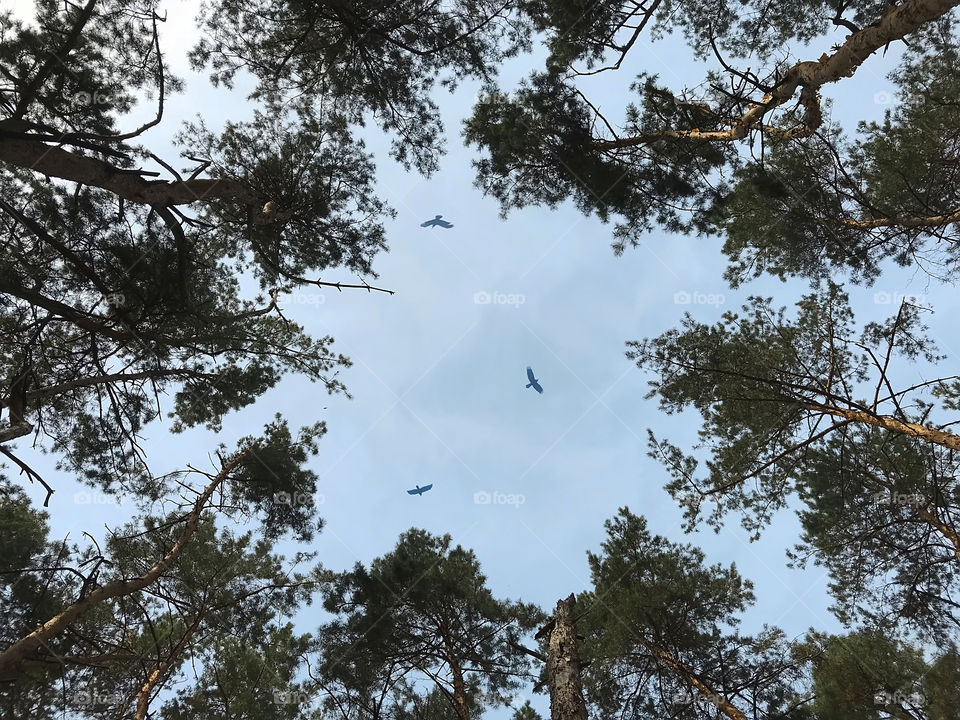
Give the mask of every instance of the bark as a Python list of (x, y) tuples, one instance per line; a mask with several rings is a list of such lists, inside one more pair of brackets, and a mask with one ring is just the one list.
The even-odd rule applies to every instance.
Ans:
[(678, 675), (691, 684), (701, 695), (707, 701), (731, 720), (749, 720), (746, 715), (722, 696), (715, 692), (712, 686), (707, 683), (703, 679), (670, 653), (655, 645), (644, 642), (652, 654), (659, 659)]
[(581, 666), (578, 649), (576, 631), (572, 616), (572, 610), (575, 600), (572, 593), (567, 599), (558, 601), (549, 637), (547, 670), (550, 693), (551, 720), (587, 720), (587, 713), (583, 695), (581, 676)]
[(63, 632), (75, 621), (94, 606), (111, 598), (138, 592), (154, 582), (175, 563), (193, 534), (208, 501), (214, 492), (240, 463), (247, 453), (246, 449), (237, 455), (219, 472), (196, 500), (193, 508), (187, 518), (185, 527), (169, 552), (140, 577), (128, 580), (119, 580), (96, 589), (87, 596), (71, 605), (29, 634), (0, 653), (0, 678), (15, 678), (22, 673), (25, 659), (49, 640)]
[(845, 42), (831, 55), (823, 54), (818, 60), (800, 62), (789, 69), (777, 86), (744, 114), (734, 120), (730, 129), (717, 131), (683, 130), (666, 130), (634, 137), (593, 143), (593, 147), (600, 150), (620, 149), (644, 145), (663, 139), (684, 139), (704, 141), (729, 141), (743, 139), (750, 129), (762, 123), (764, 116), (774, 109), (791, 101), (799, 88), (803, 88), (800, 98), (806, 112), (803, 128), (785, 131), (764, 126), (764, 131), (790, 139), (810, 134), (822, 121), (816, 92), (824, 85), (852, 76), (859, 67), (869, 56), (893, 42), (901, 39), (926, 23), (941, 17), (959, 4), (960, 0), (907, 0), (886, 12), (878, 22), (848, 36)]
[(960, 222), (960, 209), (947, 214), (924, 216), (909, 216), (867, 219), (860, 220), (843, 218), (832, 219), (825, 221), (835, 224), (855, 229), (861, 229), (865, 230), (890, 227), (905, 228), (934, 228)]
[(0, 443), (4, 443), (31, 433), (33, 430), (33, 425), (23, 420), (22, 422), (0, 429)]
[(908, 435), (954, 450), (960, 450), (960, 436), (920, 424), (903, 421), (887, 416), (878, 416), (867, 412), (818, 404), (811, 404), (807, 408), (851, 421), (865, 423), (873, 426)]
[(172, 652), (169, 657), (162, 661), (150, 674), (147, 680), (138, 693), (136, 711), (133, 720), (145, 720), (148, 712), (150, 696), (177, 658), (182, 655), (189, 641), (199, 628), (205, 612), (200, 612)]
[(0, 161), (57, 178), (103, 189), (134, 203), (160, 206), (183, 205), (218, 199), (238, 201), (245, 204), (263, 204), (264, 199), (248, 183), (235, 179), (207, 179), (201, 178), (170, 182), (145, 180), (137, 171), (118, 168), (102, 160), (82, 154), (70, 152), (37, 140), (25, 140), (21, 138), (0, 138)]
[(443, 624), (440, 627), (440, 632), (444, 645), (444, 649), (449, 667), (453, 676), (453, 698), (455, 711), (459, 720), (469, 720), (469, 709), (466, 698), (466, 685), (461, 665), (456, 659), (450, 638)]

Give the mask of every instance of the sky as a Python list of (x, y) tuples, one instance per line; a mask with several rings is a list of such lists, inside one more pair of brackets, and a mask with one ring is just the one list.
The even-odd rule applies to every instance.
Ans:
[[(226, 417), (218, 438), (202, 428), (173, 436), (162, 423), (147, 428), (147, 449), (156, 472), (192, 464), (206, 468), (215, 445), (256, 432), (279, 411), (296, 427), (325, 419), (329, 429), (309, 467), (319, 475), (317, 502), (326, 526), (313, 545), (325, 567), (339, 571), (391, 551), (402, 531), (418, 526), (474, 550), (495, 596), (534, 602), (549, 610), (563, 596), (589, 588), (586, 550), (597, 551), (605, 535), (603, 525), (622, 505), (646, 517), (653, 532), (702, 547), (709, 563), (731, 564), (755, 584), (756, 604), (744, 615), (743, 631), (755, 632), (768, 623), (799, 637), (810, 627), (833, 632), (841, 628), (828, 610), (827, 578), (821, 568), (790, 570), (783, 552), (799, 540), (799, 526), (793, 514), (783, 512), (755, 544), (732, 516), (720, 532), (682, 533), (680, 511), (662, 487), (668, 478), (661, 466), (647, 456), (647, 427), (687, 449), (696, 441), (698, 415), (665, 416), (646, 395), (648, 378), (625, 357), (625, 341), (653, 337), (677, 325), (685, 311), (704, 322), (714, 322), (752, 295), (770, 296), (787, 306), (809, 291), (807, 283), (763, 278), (734, 291), (724, 284), (721, 240), (678, 236), (658, 230), (644, 236), (642, 246), (616, 258), (611, 248), (612, 228), (566, 204), (554, 211), (532, 207), (500, 219), (498, 205), (473, 186), (476, 149), (461, 147), (460, 128), (479, 86), (470, 82), (451, 94), (437, 92), (449, 144), (439, 172), (428, 179), (406, 172), (387, 157), (388, 140), (373, 126), (363, 134), (378, 163), (378, 192), (398, 213), (386, 223), (389, 251), (375, 258), (376, 284), (396, 294), (305, 290), (288, 301), (284, 312), (314, 335), (333, 335), (335, 351), (348, 355), (355, 365), (340, 374), (354, 399), (331, 395), (302, 377), (289, 376), (252, 406)], [(186, 93), (169, 97), (163, 124), (143, 139), (162, 158), (178, 157), (168, 142), (183, 121), (201, 114), (211, 128), (250, 115), (243, 91), (225, 93), (189, 71), (183, 55), (193, 42), (193, 3), (170, 0), (160, 42), (175, 72), (187, 79)], [(705, 72), (678, 37), (639, 43), (620, 72), (600, 75), (587, 93), (610, 119), (621, 118), (630, 80), (643, 68), (677, 89), (701, 83)], [(872, 288), (849, 287), (858, 322), (895, 314), (898, 295), (919, 294), (935, 309), (928, 321), (942, 351), (951, 356), (958, 342), (950, 319), (958, 304), (950, 287), (928, 282), (924, 274), (890, 268)], [(52, 469), (52, 457), (28, 454), (56, 490), (49, 507), (53, 536), (79, 540), (84, 529), (102, 539), (104, 523), (115, 528), (130, 511)], [(851, 129), (857, 120), (880, 119), (894, 89), (884, 76), (899, 54), (893, 47), (886, 58), (872, 57), (855, 77), (825, 91), (834, 100), (833, 117)], [(508, 90), (543, 60), (518, 57), (502, 69), (501, 84)], [(838, 33), (811, 47), (793, 49), (803, 59), (814, 58), (844, 37)], [(314, 605), (297, 618), (305, 632), (323, 619)], [(542, 396), (524, 387), (529, 364), (544, 388)], [(455, 225), (451, 229), (419, 227), (438, 213)], [(142, 107), (120, 126), (133, 127), (153, 109)], [(430, 483), (434, 488), (418, 498), (405, 490)], [(351, 280), (349, 273), (331, 272), (322, 279)], [(43, 491), (26, 486), (39, 505)], [(548, 704), (542, 696), (533, 702), (542, 713)]]

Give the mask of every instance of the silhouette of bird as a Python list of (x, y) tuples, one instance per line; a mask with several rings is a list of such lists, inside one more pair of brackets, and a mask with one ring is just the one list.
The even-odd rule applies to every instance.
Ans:
[(450, 228), (454, 225), (442, 219), (442, 215), (437, 214), (435, 218), (427, 221), (421, 224), (421, 227), (428, 227), (437, 226), (445, 228)]
[(537, 392), (541, 394), (543, 393), (543, 389), (534, 375), (533, 369), (529, 365), (527, 368), (527, 376), (530, 382), (524, 387), (528, 388), (533, 387)]
[(429, 484), (421, 488), (418, 484), (415, 489), (407, 490), (408, 494), (415, 495), (421, 495), (432, 488), (432, 484)]

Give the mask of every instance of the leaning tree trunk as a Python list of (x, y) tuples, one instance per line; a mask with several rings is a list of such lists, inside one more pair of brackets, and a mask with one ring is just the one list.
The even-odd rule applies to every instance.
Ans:
[(572, 610), (575, 600), (572, 593), (567, 599), (558, 601), (549, 637), (547, 671), (550, 694), (551, 720), (587, 720), (587, 713), (583, 695), (580, 671), (581, 665), (578, 650), (576, 632), (572, 616)]

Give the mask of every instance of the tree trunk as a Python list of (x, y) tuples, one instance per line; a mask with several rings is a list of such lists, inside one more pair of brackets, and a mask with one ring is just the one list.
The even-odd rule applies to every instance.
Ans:
[(818, 404), (809, 404), (808, 408), (850, 421), (863, 423), (912, 436), (954, 450), (960, 450), (960, 436), (920, 424), (902, 421), (888, 416), (876, 415), (861, 411)]
[(731, 720), (748, 720), (748, 717), (728, 700), (717, 692), (699, 676), (670, 653), (652, 643), (644, 642), (653, 655), (661, 660), (680, 677), (689, 682), (699, 693), (703, 701), (707, 702)]
[(453, 677), (454, 703), (458, 720), (469, 720), (469, 709), (466, 700), (466, 687), (462, 671), (458, 663), (450, 661), (450, 666)]
[(231, 178), (197, 178), (173, 181), (151, 181), (144, 178), (139, 171), (117, 167), (95, 157), (68, 151), (40, 140), (0, 138), (0, 160), (11, 165), (61, 179), (106, 190), (130, 202), (160, 206), (183, 205), (216, 200), (225, 200), (254, 205), (264, 202), (265, 198), (246, 182)]
[(572, 608), (576, 599), (572, 593), (567, 599), (558, 601), (549, 638), (547, 669), (550, 694), (551, 720), (586, 720), (587, 713), (583, 695), (580, 671), (581, 667), (577, 644), (576, 630), (572, 618)]
[(445, 625), (441, 623), (440, 631), (448, 664), (453, 676), (453, 692), (454, 706), (458, 720), (469, 720), (469, 709), (466, 697), (466, 686), (461, 666), (454, 654), (454, 649)]

